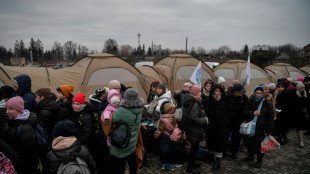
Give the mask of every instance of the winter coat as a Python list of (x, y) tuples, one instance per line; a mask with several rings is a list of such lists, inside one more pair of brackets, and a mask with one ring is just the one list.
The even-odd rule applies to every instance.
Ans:
[(202, 87), (202, 92), (201, 99), (202, 97), (202, 102), (201, 102), (203, 106), (203, 111), (204, 109), (204, 107), (206, 103), (210, 97), (210, 93), (209, 95), (208, 92), (203, 88)]
[(81, 159), (85, 161), (88, 167), (91, 171), (94, 174), (95, 169), (95, 165), (96, 165), (91, 155), (86, 147), (82, 146), (78, 140), (77, 141), (75, 137), (57, 137), (53, 142), (53, 147), (52, 151), (48, 152), (45, 165), (46, 169), (45, 168), (47, 174), (56, 174), (58, 169), (61, 164), (62, 163), (66, 164), (67, 163), (74, 160), (77, 156), (81, 158)]
[(26, 109), (33, 112), (34, 111), (34, 107), (36, 102), (35, 101), (35, 96), (31, 90), (31, 80), (29, 76), (25, 75), (20, 75), (14, 78), (14, 80), (16, 80), (18, 84), (18, 90), (16, 91), (17, 95), (23, 98), (24, 102), (24, 109)]
[(151, 91), (147, 99), (147, 103), (149, 104), (150, 103), (154, 100), (156, 96), (156, 92)]
[(290, 110), (291, 100), (291, 96), (286, 92), (286, 88), (285, 90), (279, 93), (278, 90), (276, 90), (274, 100), (276, 109), (280, 109), (281, 111), (281, 112), (277, 114), (277, 121), (275, 122), (279, 123), (279, 127), (283, 128), (287, 128), (289, 124)]
[(52, 144), (53, 136), (53, 129), (55, 125), (59, 120), (60, 122), (59, 109), (60, 108), (52, 98), (45, 98), (38, 103), (37, 103), (35, 108), (36, 112), (36, 116), (39, 122), (40, 126), (41, 126), (46, 130), (48, 138), (48, 147), (50, 148)]
[(185, 94), (189, 94), (189, 91), (185, 91), (183, 90), (178, 94), (174, 94), (174, 96), (173, 96), (177, 103), (177, 108), (182, 108), (183, 99)]
[[(272, 105), (268, 100), (264, 100), (263, 103), (262, 107), (260, 111), (260, 115), (257, 120), (256, 124), (255, 135), (252, 137), (245, 137), (245, 144), (248, 149), (249, 149), (249, 153), (255, 153), (259, 151), (260, 151), (261, 143), (262, 142), (264, 138), (266, 133), (270, 134), (273, 128), (274, 124), (274, 111)], [(245, 115), (247, 119), (247, 121), (253, 120), (254, 116), (254, 110), (255, 112), (258, 108), (261, 101), (255, 101), (254, 97), (252, 95), (249, 99), (249, 102), (248, 107), (245, 113)]]
[[(156, 112), (159, 117), (160, 115), (160, 108), (163, 102), (167, 101), (171, 103), (173, 103), (172, 99), (171, 98), (171, 93), (172, 92), (168, 91), (160, 96), (155, 96), (154, 100), (148, 105), (147, 106), (147, 113), (151, 115), (153, 115), (154, 112)], [(154, 118), (153, 116), (152, 120), (153, 118), (153, 124), (155, 128), (157, 128), (160, 120), (160, 116), (159, 118)], [(153, 107), (156, 106), (155, 108)]]
[[(22, 115), (24, 116), (22, 120), (17, 117), (16, 119), (8, 121), (8, 125), (5, 130), (4, 139), (13, 150), (18, 153), (19, 159), (20, 157), (22, 171), (25, 173), (36, 173), (38, 164), (38, 155), (36, 149), (37, 149), (36, 138), (36, 133), (35, 135), (33, 124), (37, 124), (38, 122), (34, 114), (28, 111), (29, 110), (24, 110), (24, 111)], [(21, 128), (19, 135), (18, 133), (18, 128), (22, 123), (23, 125)]]
[[(207, 140), (206, 145), (207, 143), (207, 149), (210, 150), (217, 152), (222, 152), (225, 150), (227, 142), (228, 126), (229, 120), (226, 108), (225, 91), (220, 87), (221, 86), (217, 84), (212, 86), (212, 88), (210, 92), (210, 97), (208, 101), (206, 103), (205, 109), (206, 115), (209, 120), (210, 124), (206, 133)], [(221, 98), (218, 102), (212, 95), (217, 88), (219, 88), (222, 93)]]
[(56, 102), (60, 107), (59, 113), (60, 115), (61, 120), (65, 119), (69, 119), (69, 118), (72, 114), (73, 111), (72, 106), (72, 102), (73, 96), (70, 96), (67, 101), (64, 102), (63, 100), (59, 100)]
[(292, 105), (290, 105), (294, 114), (290, 115), (289, 118), (290, 122), (294, 128), (299, 130), (302, 129), (307, 121), (306, 119), (306, 115), (310, 113), (310, 104), (308, 101), (306, 92), (302, 93), (300, 93), (297, 89), (292, 95)]
[(229, 119), (229, 124), (232, 130), (233, 129), (238, 129), (240, 128), (240, 124), (245, 120), (244, 112), (246, 111), (248, 102), (248, 97), (244, 94), (241, 96), (236, 97), (232, 94), (227, 96), (226, 101), (227, 114)]
[(103, 114), (103, 119), (110, 119), (110, 115), (111, 113), (116, 111), (118, 108), (118, 107), (116, 108), (112, 105), (110, 100), (112, 96), (113, 97), (115, 95), (117, 95), (120, 99), (120, 101), (122, 101), (122, 97), (121, 93), (120, 93), (116, 90), (110, 90), (108, 93), (108, 95), (107, 100), (109, 104), (108, 105), (104, 111)]
[(268, 93), (267, 95), (264, 95), (264, 98), (270, 102), (272, 104), (274, 113), (274, 120), (276, 120), (276, 109), (275, 102), (273, 98), (272, 94)]
[(207, 118), (202, 113), (202, 105), (200, 101), (192, 95), (191, 94), (187, 94), (185, 95), (184, 96), (183, 109), (183, 113), (182, 118), (187, 140), (188, 140), (193, 143), (196, 142), (203, 140), (204, 136), (204, 128), (207, 124)]
[(99, 109), (101, 101), (97, 96), (96, 94), (92, 94), (89, 96), (89, 100), (91, 104), (92, 103), (94, 107), (94, 109), (97, 110), (95, 111), (99, 113)]
[(94, 109), (91, 103), (86, 102), (86, 104), (82, 111), (76, 112), (73, 111), (72, 115), (69, 119), (76, 124), (76, 136), (79, 141), (80, 141), (81, 145), (86, 146), (90, 151), (94, 144), (93, 145), (94, 130), (95, 130), (92, 117), (92, 113), (94, 112)]
[(0, 136), (3, 132), (3, 128), (7, 122), (9, 118), (8, 117), (6, 113), (6, 103), (5, 99), (2, 99), (0, 102)]
[(171, 139), (170, 140), (170, 135), (171, 135), (176, 125), (176, 120), (174, 114), (162, 114), (161, 117), (158, 128), (157, 129), (154, 135), (155, 139), (157, 139), (156, 145), (157, 143), (157, 148), (158, 152), (163, 153), (171, 152), (173, 143)]
[[(129, 131), (133, 131), (131, 133), (131, 137), (128, 146), (125, 148), (120, 148), (116, 147), (112, 144), (111, 143), (110, 150), (110, 154), (118, 158), (123, 158), (128, 156), (135, 152), (136, 148), (138, 135), (139, 127), (141, 121), (144, 102), (142, 99), (134, 100), (126, 100), (126, 99), (121, 102), (119, 109), (113, 113), (112, 122), (112, 124), (117, 124), (121, 122), (126, 122), (129, 126)], [(120, 125), (122, 126), (119, 128), (126, 129), (124, 125)]]

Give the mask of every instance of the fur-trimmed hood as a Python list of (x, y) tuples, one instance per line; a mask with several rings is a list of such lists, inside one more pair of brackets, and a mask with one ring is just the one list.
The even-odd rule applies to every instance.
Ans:
[(120, 107), (131, 108), (136, 108), (143, 107), (144, 105), (144, 101), (143, 99), (131, 100), (125, 99), (120, 103)]

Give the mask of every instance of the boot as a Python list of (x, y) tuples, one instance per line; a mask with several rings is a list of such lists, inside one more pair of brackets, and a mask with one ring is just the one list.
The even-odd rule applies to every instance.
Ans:
[(198, 170), (193, 167), (195, 166), (190, 167), (192, 166), (188, 166), (186, 171), (187, 173), (196, 174), (200, 174), (200, 170), (199, 172)]
[(207, 159), (203, 161), (206, 165), (207, 164), (214, 163), (214, 158), (215, 158), (213, 154), (209, 154), (207, 157)]
[(221, 164), (221, 158), (216, 157), (215, 161), (211, 169), (212, 170), (216, 170), (220, 168)]
[(254, 155), (252, 154), (248, 154), (248, 156), (243, 159), (243, 162), (249, 162), (254, 161)]
[(303, 148), (304, 146), (303, 140), (303, 136), (302, 131), (297, 131), (297, 135), (299, 140), (299, 147)]

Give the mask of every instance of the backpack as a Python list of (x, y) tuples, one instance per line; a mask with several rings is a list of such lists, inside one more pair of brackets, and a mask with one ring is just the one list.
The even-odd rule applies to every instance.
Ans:
[[(37, 141), (37, 145), (42, 146), (46, 146), (47, 144), (47, 135), (45, 129), (38, 124), (31, 124), (34, 128), (34, 129), (36, 136)], [(18, 127), (17, 131), (19, 136), (20, 133), (23, 125), (23, 124), (20, 124)]]
[(84, 160), (77, 156), (75, 159), (75, 160), (68, 162), (70, 163), (64, 164), (63, 161), (59, 167), (58, 166), (57, 174), (91, 174), (91, 172), (88, 166)]
[(0, 153), (0, 173), (13, 174), (17, 174), (17, 172), (16, 172), (12, 163), (1, 151)]
[[(123, 122), (120, 122), (113, 131), (110, 136), (110, 143), (114, 146), (118, 147), (119, 148), (126, 148), (128, 146), (131, 136), (131, 132), (129, 131), (129, 127), (127, 123)], [(121, 129), (120, 127), (121, 125), (125, 125), (126, 127), (126, 129)]]

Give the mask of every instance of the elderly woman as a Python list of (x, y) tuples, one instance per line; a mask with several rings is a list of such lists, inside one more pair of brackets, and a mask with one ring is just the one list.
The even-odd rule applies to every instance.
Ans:
[[(247, 162), (254, 161), (254, 154), (257, 154), (257, 162), (255, 165), (256, 168), (261, 168), (262, 166), (262, 162), (264, 154), (262, 153), (261, 152), (261, 144), (267, 134), (268, 136), (272, 130), (274, 123), (274, 112), (272, 104), (267, 100), (263, 100), (264, 98), (264, 90), (261, 86), (257, 86), (254, 90), (254, 95), (249, 98), (248, 108), (246, 112), (245, 111), (245, 115), (248, 121), (253, 120), (255, 114), (258, 118), (256, 124), (255, 135), (252, 137), (245, 137), (245, 146), (247, 147), (248, 151), (248, 157), (244, 159), (244, 162)], [(261, 109), (259, 112), (258, 108), (261, 102), (263, 102), (262, 105)]]

